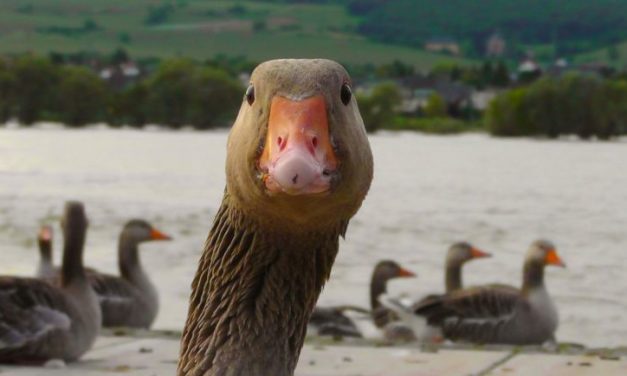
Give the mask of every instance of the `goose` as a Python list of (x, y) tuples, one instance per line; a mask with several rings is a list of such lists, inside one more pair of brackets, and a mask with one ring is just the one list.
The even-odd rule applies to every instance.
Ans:
[(323, 59), (280, 59), (262, 63), (254, 69), (238, 115), (228, 137), (227, 146), (225, 192), (207, 239), (192, 286), (187, 320), (182, 337), (178, 375), (292, 375), (302, 347), (309, 318), (323, 285), (328, 278), (339, 247), (339, 238), (345, 235), (350, 218), (357, 212), (369, 189), (373, 172), (372, 156), (361, 116), (351, 91), (349, 75), (339, 63)]
[[(439, 342), (443, 339), (438, 328), (428, 327), (425, 320), (421, 317), (416, 317), (414, 312), (415, 308), (432, 299), (437, 299), (443, 294), (430, 294), (410, 304), (404, 304), (398, 299), (382, 293), (377, 299), (379, 303), (392, 319), (382, 323), (384, 338), (392, 342), (407, 342), (417, 340), (421, 342)], [(447, 250), (445, 261), (445, 292), (449, 293), (462, 288), (462, 268), (465, 263), (474, 259), (490, 257), (492, 255), (465, 241), (453, 243)]]
[(351, 337), (362, 337), (361, 333), (355, 324), (344, 312), (349, 310), (371, 315), (375, 324), (379, 323), (378, 327), (382, 327), (386, 323), (393, 318), (393, 314), (385, 309), (378, 301), (380, 295), (386, 293), (388, 281), (394, 278), (415, 277), (414, 273), (400, 266), (397, 262), (390, 260), (382, 260), (375, 265), (371, 278), (370, 289), (370, 299), (372, 312), (357, 307), (349, 306), (321, 307), (315, 307), (310, 320), (310, 325), (316, 329), (318, 335), (346, 336)]
[(512, 344), (517, 345), (540, 344), (554, 339), (554, 334), (558, 326), (558, 315), (557, 310), (544, 284), (544, 269), (546, 265), (566, 267), (558, 255), (554, 245), (549, 240), (536, 240), (530, 247), (526, 255), (523, 270), (523, 281), (521, 289), (503, 285), (491, 285), (458, 290), (427, 301), (415, 308), (415, 313), (426, 318), (429, 325), (440, 327), (444, 336), (449, 339), (478, 343)]
[(148, 241), (155, 241), (172, 240), (170, 236), (158, 230), (145, 220), (135, 219), (127, 222), (120, 233), (118, 247), (118, 264), (121, 276), (110, 275), (93, 270), (88, 273), (89, 280), (99, 299), (102, 311), (103, 321), (103, 327), (113, 327), (150, 328), (156, 317), (159, 309), (159, 299), (157, 290), (144, 270), (140, 261), (138, 249), (140, 243)]
[(319, 336), (331, 336), (335, 338), (350, 337), (355, 337), (359, 338), (363, 337), (361, 332), (353, 320), (344, 313), (347, 311), (353, 311), (364, 314), (365, 313), (370, 314), (370, 312), (359, 307), (347, 306), (340, 306), (322, 307), (316, 306), (311, 314), (308, 325), (308, 334), (312, 332)]
[[(120, 276), (102, 273), (92, 268), (86, 268), (86, 275), (92, 287), (98, 296), (102, 312), (102, 327), (150, 328), (157, 315), (159, 307), (158, 292), (141, 265), (138, 249), (140, 242), (171, 240), (171, 237), (158, 230), (145, 220), (134, 219), (127, 222), (120, 233), (118, 245), (118, 264), (120, 272)], [(55, 284), (59, 284), (60, 270), (51, 264), (51, 249), (47, 254), (41, 253), (41, 260), (37, 276), (48, 280)]]
[(491, 254), (473, 246), (473, 245), (467, 242), (457, 242), (450, 246), (447, 252), (445, 264), (445, 292), (448, 293), (463, 288), (462, 277), (462, 267), (467, 262), (476, 259), (491, 257)]
[(41, 278), (54, 278), (60, 271), (53, 265), (52, 254), (53, 228), (49, 225), (45, 225), (40, 227), (37, 238), (38, 242), (40, 256), (40, 260), (37, 268), (36, 275)]
[(88, 223), (81, 202), (66, 202), (62, 224), (64, 239), (64, 248), (60, 287), (55, 287), (40, 279), (4, 276), (0, 278), (0, 363), (44, 362), (51, 359), (76, 360), (92, 346), (99, 331), (101, 320), (101, 313), (97, 298), (86, 278), (83, 266), (83, 250)]
[(382, 328), (391, 322), (398, 320), (398, 316), (394, 312), (382, 305), (379, 299), (382, 295), (387, 293), (387, 285), (388, 281), (394, 278), (405, 277), (415, 277), (414, 273), (402, 267), (394, 261), (390, 260), (383, 260), (378, 263), (375, 268), (372, 275), (370, 287), (370, 302), (373, 321), (376, 327)]

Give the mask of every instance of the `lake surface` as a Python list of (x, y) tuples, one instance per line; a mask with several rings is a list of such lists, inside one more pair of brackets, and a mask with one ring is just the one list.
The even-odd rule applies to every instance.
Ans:
[[(416, 295), (443, 290), (443, 260), (446, 249), (453, 241), (466, 240), (495, 255), (492, 259), (471, 262), (464, 269), (465, 285), (493, 282), (520, 284), (523, 255), (532, 240), (543, 236), (553, 241), (569, 268), (547, 268), (546, 282), (560, 312), (558, 340), (578, 342), (593, 346), (627, 344), (627, 172), (627, 142), (544, 141), (524, 139), (495, 139), (484, 135), (430, 136), (408, 133), (384, 133), (370, 137), (375, 159), (375, 180), (363, 207), (352, 221), (319, 304), (368, 304), (368, 288), (371, 269), (379, 259), (392, 258), (419, 274), (417, 278), (391, 282), (390, 293)], [(175, 238), (172, 242), (149, 243), (142, 246), (142, 260), (160, 290), (162, 306), (155, 328), (181, 329), (185, 322), (189, 288), (200, 252), (223, 192), (226, 132), (147, 131), (96, 129), (70, 130), (41, 127), (34, 129), (0, 129), (0, 265), (2, 274), (32, 275), (37, 259), (35, 236), (39, 223), (52, 222), (56, 227), (55, 249), (60, 250), (58, 221), (65, 199), (84, 200), (90, 223), (86, 264), (117, 274), (116, 246), (118, 233), (128, 218), (143, 217)]]

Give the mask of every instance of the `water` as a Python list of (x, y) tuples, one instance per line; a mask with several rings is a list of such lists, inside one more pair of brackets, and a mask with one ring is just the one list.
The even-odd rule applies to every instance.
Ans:
[[(496, 255), (492, 259), (472, 262), (464, 268), (465, 285), (498, 282), (519, 285), (523, 255), (531, 241), (541, 236), (553, 240), (569, 268), (547, 268), (546, 282), (560, 313), (559, 340), (583, 343), (592, 346), (627, 344), (627, 278), (625, 272), (627, 265), (627, 175), (623, 170), (627, 155), (626, 143), (494, 139), (483, 135), (431, 136), (403, 133), (371, 136), (375, 165), (375, 180), (361, 211), (353, 220), (334, 267), (333, 274), (320, 299), (320, 304), (368, 304), (368, 284), (372, 267), (379, 259), (392, 258), (419, 274), (417, 278), (391, 282), (391, 293), (418, 295), (443, 290), (443, 258), (448, 245), (463, 238)], [(0, 263), (3, 274), (32, 275), (37, 259), (34, 237), (39, 223), (56, 222), (66, 199), (84, 200), (90, 221), (86, 263), (102, 270), (117, 273), (116, 246), (118, 232), (127, 219), (140, 216), (176, 238), (171, 242), (150, 243), (142, 246), (142, 260), (160, 290), (162, 306), (155, 328), (181, 329), (185, 322), (189, 289), (202, 246), (223, 193), (226, 132), (144, 131), (98, 129), (66, 130), (43, 127), (36, 129), (0, 129)], [(57, 230), (54, 249), (61, 249)]]

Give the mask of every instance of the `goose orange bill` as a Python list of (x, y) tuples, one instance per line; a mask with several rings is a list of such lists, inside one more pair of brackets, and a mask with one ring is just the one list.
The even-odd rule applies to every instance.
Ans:
[(401, 267), (399, 271), (399, 277), (415, 277), (416, 275), (416, 274), (409, 270)]
[(327, 192), (330, 188), (332, 174), (336, 171), (338, 164), (329, 133), (329, 129), (325, 99), (321, 94), (306, 99), (294, 100), (279, 96), (272, 99), (264, 148), (258, 162), (266, 189), (273, 194), (281, 192), (293, 195), (313, 194)]
[(152, 240), (171, 240), (172, 238), (168, 235), (158, 230), (153, 228), (151, 231), (151, 235), (150, 235)]
[(489, 253), (474, 247), (470, 250), (472, 258), (479, 258), (489, 257), (493, 256)]
[(563, 267), (567, 266), (566, 265), (562, 260), (557, 253), (556, 249), (552, 249), (547, 252), (545, 259), (545, 264), (549, 265), (553, 265)]

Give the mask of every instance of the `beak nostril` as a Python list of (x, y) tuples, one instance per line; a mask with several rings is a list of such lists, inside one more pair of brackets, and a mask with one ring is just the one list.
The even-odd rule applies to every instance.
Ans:
[(279, 150), (283, 150), (285, 146), (285, 140), (283, 138), (279, 136), (277, 139), (277, 145), (279, 146)]
[(313, 137), (312, 142), (313, 147), (316, 148), (318, 144), (318, 140), (317, 137)]

